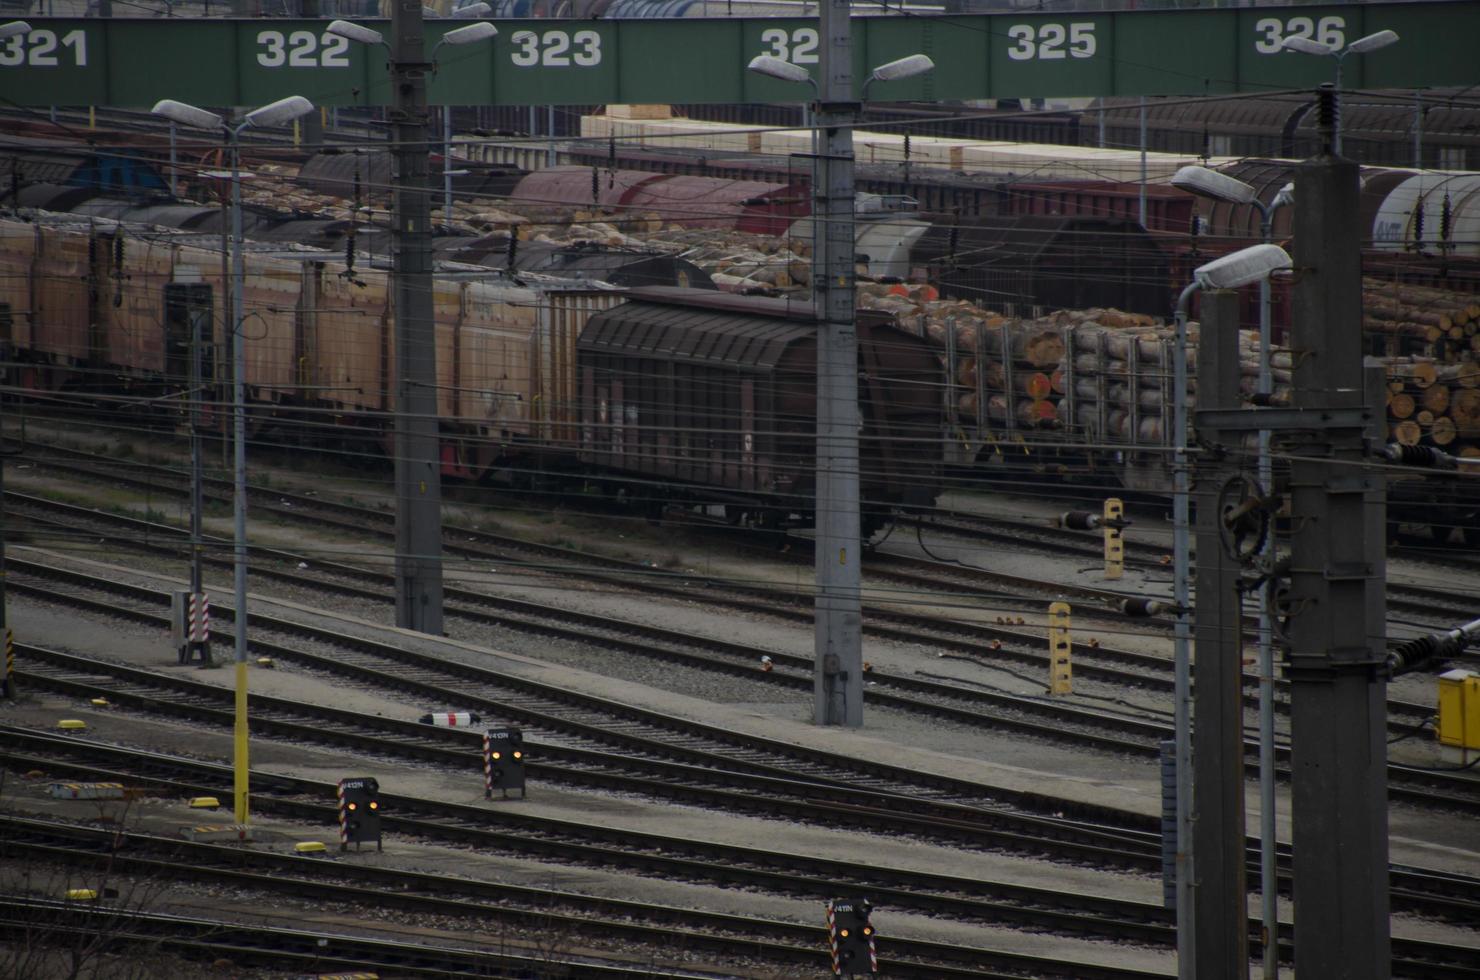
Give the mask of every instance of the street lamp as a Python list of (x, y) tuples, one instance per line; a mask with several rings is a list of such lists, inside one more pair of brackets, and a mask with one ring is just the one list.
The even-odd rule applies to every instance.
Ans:
[(1174, 702), (1176, 805), (1177, 886), (1176, 892), (1179, 976), (1188, 977), (1193, 964), (1192, 880), (1191, 770), (1190, 661), (1191, 632), (1190, 605), (1189, 475), (1187, 465), (1187, 316), (1192, 294), (1202, 289), (1231, 289), (1267, 279), (1275, 270), (1291, 267), (1290, 256), (1277, 245), (1262, 243), (1222, 257), (1195, 269), (1193, 281), (1182, 290), (1175, 307), (1176, 339), (1174, 354), (1173, 461), (1174, 489), (1174, 600), (1177, 609), (1175, 627), (1175, 685)]
[(910, 78), (932, 71), (935, 65), (932, 59), (924, 54), (914, 54), (880, 65), (874, 69), (864, 81), (861, 93), (861, 100), (866, 102), (869, 88), (875, 82), (885, 82)]
[[(1275, 786), (1272, 619), (1268, 591), (1261, 588), (1258, 592), (1260, 701), (1261, 870), (1261, 882), (1274, 882), (1276, 873)], [(1253, 205), (1261, 213), (1260, 238), (1265, 244), (1271, 240), (1274, 213), (1294, 200), (1294, 184), (1286, 183), (1268, 204), (1261, 200), (1252, 184), (1195, 164), (1179, 169), (1170, 180), (1173, 185), (1233, 204)], [(1260, 299), (1259, 308), (1260, 325), (1257, 394), (1267, 396), (1271, 391), (1270, 360), (1271, 340), (1271, 290), (1269, 276), (1259, 278)], [(1278, 889), (1261, 886), (1263, 924), (1265, 931), (1263, 967), (1266, 978), (1277, 977)], [(1268, 429), (1258, 432), (1258, 479), (1267, 494), (1273, 483)], [(1273, 543), (1267, 536), (1259, 554), (1267, 562), (1272, 559)]]
[(224, 131), (231, 154), (233, 260), (231, 314), (233, 381), (234, 499), (235, 708), (234, 806), (236, 820), (240, 825), (248, 822), (247, 629), (246, 583), (247, 579), (244, 349), (242, 328), (244, 273), (240, 163), (240, 133), (247, 128), (280, 126), (304, 115), (314, 108), (309, 100), (295, 94), (246, 113), (241, 122), (233, 126), (216, 113), (173, 100), (160, 100), (150, 111), (175, 123), (199, 129)]
[(1343, 62), (1346, 56), (1353, 54), (1366, 54), (1391, 45), (1399, 40), (1398, 34), (1391, 30), (1382, 30), (1358, 39), (1343, 47), (1314, 40), (1305, 36), (1286, 36), (1280, 44), (1284, 50), (1307, 54), (1333, 57), (1336, 63), (1335, 80), (1335, 89), (1338, 107), (1333, 143), (1334, 153), (1339, 156), (1342, 151), (1342, 127), (1339, 103), (1342, 81)]
[(393, 211), (394, 373), (396, 381), (393, 442), (396, 512), (395, 576), (396, 626), (441, 636), (443, 618), (440, 427), (438, 411), (435, 330), (432, 290), (429, 151), (427, 125), (427, 69), (436, 70), (436, 56), (442, 45), (467, 45), (496, 37), (498, 28), (483, 20), (447, 31), (428, 54), (425, 44), (423, 12), (417, 4), (394, 4), (388, 42), (378, 30), (338, 19), (327, 25), (328, 33), (364, 44), (379, 44), (386, 49), (393, 102), (391, 153), (395, 178)]
[[(859, 727), (863, 724), (858, 406), (858, 344), (855, 329), (855, 273), (853, 131), (859, 113), (852, 91), (850, 26), (847, 5), (823, 4), (819, 11), (819, 33), (828, 40), (821, 54), (818, 79), (802, 67), (767, 54), (754, 57), (746, 69), (782, 81), (811, 84), (815, 98), (812, 112), (819, 151), (814, 153), (812, 226), (814, 255), (815, 318), (818, 323), (816, 417), (816, 459), (813, 508), (816, 530), (814, 660), (814, 723)], [(875, 68), (872, 78), (881, 81), (907, 77), (934, 67), (927, 57), (915, 56)]]

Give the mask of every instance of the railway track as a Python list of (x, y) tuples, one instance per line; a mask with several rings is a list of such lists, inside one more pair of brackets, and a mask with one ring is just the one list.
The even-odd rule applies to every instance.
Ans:
[[(476, 920), (479, 930), (521, 928), (578, 937), (585, 946), (594, 938), (641, 943), (659, 952), (680, 949), (715, 956), (741, 955), (767, 963), (826, 969), (826, 932), (822, 927), (521, 886), (460, 876), (451, 877), (334, 860), (321, 861), (267, 851), (0, 816), (7, 855), (62, 864), (99, 867), (153, 880), (192, 881), (356, 907)], [(1126, 980), (1161, 980), (1164, 975), (1061, 961), (994, 950), (888, 937), (880, 939), (880, 967), (891, 976), (914, 978), (1015, 978), (1029, 976)]]
[[(812, 665), (809, 658), (553, 608), (523, 601), (498, 598), (449, 585), (444, 587), (447, 614), (487, 626), (518, 629), (582, 643), (599, 642), (627, 653), (782, 686), (798, 692), (810, 691)], [(1104, 750), (1148, 756), (1166, 732), (1165, 714), (1095, 711), (1058, 701), (980, 690), (893, 672), (872, 671), (868, 697), (872, 702), (971, 724), (1003, 728), (1053, 740), (1092, 738), (1097, 730), (1113, 732), (1096, 743)], [(311, 576), (298, 571), (298, 555), (254, 548), (254, 574), (303, 589), (383, 602), (393, 583), (390, 575), (316, 559)], [(125, 545), (179, 555), (185, 536), (176, 528), (122, 516), (97, 514), (80, 508), (13, 493), (7, 496), (12, 512), (35, 521), (51, 516), (73, 529), (96, 522)], [(1173, 686), (1169, 662), (1154, 655), (1082, 645), (1076, 649), (1076, 674), (1128, 688), (1142, 687), (1170, 694)], [(935, 644), (988, 665), (1011, 661), (1046, 671), (1048, 658), (1040, 641), (1015, 633), (1019, 641), (1009, 646), (997, 639), (994, 650), (962, 637), (932, 640)], [(1396, 736), (1409, 733), (1433, 716), (1429, 705), (1390, 700), (1390, 729)], [(893, 638), (913, 643), (921, 640), (907, 619), (893, 630)], [(762, 656), (769, 656), (777, 669), (764, 675), (755, 668)], [(1246, 704), (1254, 709), (1257, 680), (1250, 678)], [(933, 621), (950, 638), (951, 625)], [(775, 614), (774, 604), (753, 611)], [(963, 626), (967, 638), (977, 635), (973, 627)], [(890, 626), (871, 631), (889, 636)], [(798, 622), (811, 615), (797, 610)], [(887, 621), (888, 611), (876, 614)]]
[[(973, 725), (1092, 746), (1103, 751), (1151, 760), (1159, 757), (1159, 742), (1170, 736), (1170, 726), (1164, 722), (1037, 699), (974, 690), (875, 671), (873, 683), (866, 695), (870, 703)], [(106, 615), (123, 615), (161, 627), (169, 627), (166, 613), (155, 611), (168, 606), (168, 594), (156, 590), (12, 558), (10, 562), (9, 588), (62, 604), (84, 606)], [(441, 675), (474, 670), (471, 666), (411, 652), (395, 646), (254, 613), (252, 649), (267, 655), (302, 660), (310, 656), (292, 647), (263, 639), (263, 634), (327, 642), (342, 649), (334, 658), (318, 658), (318, 668), (343, 673), (359, 666), (375, 674), (386, 661)], [(1480, 779), (1389, 764), (1389, 798), (1419, 805), (1480, 813)], [(811, 690), (810, 673), (759, 672), (722, 660), (720, 667), (730, 672), (741, 670), (765, 683), (788, 685), (799, 692)], [(32, 576), (67, 583), (67, 592), (55, 592), (27, 580)], [(83, 589), (126, 598), (127, 605), (82, 596)], [(1255, 770), (1256, 741), (1245, 739), (1250, 772)], [(214, 611), (218, 618), (230, 618), (230, 608), (218, 605)], [(511, 682), (507, 675), (485, 676), (496, 685)], [(1280, 745), (1276, 757), (1288, 763), (1288, 748)], [(592, 636), (583, 632), (577, 637), (589, 642)], [(682, 655), (692, 664), (695, 653)], [(745, 659), (755, 662), (753, 649)], [(806, 665), (806, 658), (790, 658)]]
[[(694, 753), (680, 763), (633, 752), (630, 740), (610, 749), (598, 736), (579, 746), (552, 740), (528, 740), (531, 776), (542, 782), (606, 790), (803, 822), (820, 827), (850, 826), (879, 835), (905, 835), (934, 844), (1005, 850), (1041, 857), (1153, 874), (1160, 869), (1160, 839), (1154, 832), (1030, 816), (865, 789), (727, 769), (727, 758)], [(480, 734), (255, 694), (251, 728), (260, 735), (347, 748), (372, 757), (395, 757), (442, 766), (449, 771), (482, 772)], [(234, 718), (233, 692), (219, 686), (26, 645), (18, 650), (28, 668), (18, 673), (22, 683), (82, 699), (103, 698), (117, 706), (230, 729)], [(1396, 909), (1459, 923), (1480, 925), (1480, 880), (1421, 869), (1393, 867), (1391, 885)], [(1289, 891), (1289, 848), (1281, 848), (1280, 888)], [(1257, 848), (1250, 840), (1251, 879), (1258, 881)]]
[[(642, 872), (758, 888), (796, 896), (822, 897), (837, 892), (868, 895), (879, 908), (918, 910), (967, 922), (1033, 923), (1032, 927), (1092, 938), (1172, 944), (1175, 935), (1161, 907), (1047, 891), (1019, 890), (1014, 903), (999, 903), (979, 896), (997, 886), (946, 876), (871, 867), (866, 880), (858, 880), (857, 865), (605, 828), (579, 826), (566, 821), (516, 816), (502, 809), (497, 827), (489, 827), (486, 808), (386, 793), (383, 783), (380, 798), (385, 829), (432, 841), (514, 852), (550, 860), (623, 867)], [(5, 757), (14, 764), (65, 770), (69, 764), (56, 757), (85, 759), (76, 766), (94, 778), (139, 782), (182, 796), (213, 792), (231, 779), (229, 767), (60, 735), (0, 726), (6, 737)], [(277, 817), (327, 825), (338, 819), (333, 784), (274, 774), (254, 774), (256, 808)], [(1480, 976), (1480, 949), (1395, 938), (1393, 945), (1395, 975), (1439, 978)]]
[[(534, 543), (461, 526), (447, 525), (443, 543), (447, 553), (480, 567), (512, 568), (525, 572), (553, 572), (625, 588), (640, 582), (643, 591), (800, 623), (812, 621), (811, 597), (767, 588), (751, 588), (691, 575), (676, 576), (644, 565)], [(1046, 672), (1050, 662), (1040, 635), (1022, 630), (909, 613), (894, 605), (870, 604), (864, 611), (870, 635), (906, 643), (927, 643), (945, 653), (977, 659), (985, 665), (1015, 664)], [(362, 534), (368, 531), (393, 541), (393, 517), (388, 513), (280, 491), (254, 490), (253, 510), (286, 520)], [(1145, 688), (1170, 694), (1173, 688), (1172, 666), (1168, 658), (1081, 641), (1073, 646), (1075, 676), (1120, 687)], [(1388, 706), (1394, 735), (1409, 732), (1433, 716), (1433, 707), (1392, 699)], [(315, 575), (343, 572), (356, 584), (391, 579), (314, 558)], [(130, 524), (118, 515), (103, 515), (97, 519), (135, 528), (142, 535), (183, 537), (178, 528), (145, 522)], [(148, 477), (117, 477), (154, 492), (165, 491), (164, 478), (152, 471)], [(77, 469), (78, 464), (49, 462), (38, 456), (37, 464), (58, 466), (102, 479), (115, 478), (91, 465)], [(79, 520), (86, 510), (65, 511), (38, 498), (24, 498), (29, 507), (48, 507)], [(1245, 678), (1247, 707), (1257, 709), (1257, 677)], [(889, 557), (886, 562), (918, 569), (932, 564)], [(1060, 589), (1056, 583), (1024, 583), (1046, 593)], [(63, 449), (66, 458), (77, 456), (92, 463), (100, 457)], [(296, 566), (300, 556), (279, 555), (290, 566)], [(983, 597), (967, 593), (959, 599), (968, 604)], [(223, 501), (229, 488), (222, 482), (218, 489)], [(218, 548), (229, 550), (229, 542), (213, 542)], [(810, 672), (810, 664), (797, 663), (798, 668)], [(183, 480), (171, 492), (183, 492)], [(1108, 603), (1110, 592), (1096, 597)], [(1275, 710), (1288, 711), (1282, 703)]]
[[(962, 537), (1010, 545), (1019, 550), (1036, 550), (1048, 554), (1067, 555), (1096, 562), (1103, 556), (1103, 544), (1098, 534), (1063, 529), (1045, 523), (957, 512), (934, 516), (930, 526)], [(1454, 591), (1405, 583), (1390, 582), (1386, 586), (1388, 612), (1428, 624), (1433, 630), (1453, 626), (1453, 621), (1474, 619), (1480, 597), (1456, 595)], [(1126, 565), (1158, 569), (1166, 567), (1171, 550), (1165, 545), (1124, 538)], [(1078, 589), (1093, 601), (1108, 604), (1117, 593), (1088, 589)]]

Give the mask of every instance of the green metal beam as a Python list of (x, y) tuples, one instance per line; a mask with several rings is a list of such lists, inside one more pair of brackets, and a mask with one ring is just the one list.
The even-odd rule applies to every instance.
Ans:
[[(939, 66), (930, 76), (873, 86), (873, 98), (939, 100), (1015, 97), (1224, 94), (1311, 87), (1334, 76), (1334, 59), (1280, 51), (1280, 38), (1297, 34), (1342, 44), (1381, 29), (1394, 29), (1402, 39), (1394, 46), (1345, 60), (1345, 88), (1415, 88), (1475, 83), (1474, 39), (1480, 36), (1480, 2), (1438, 2), (1018, 15), (866, 17), (854, 20), (855, 80), (866, 77), (868, 67), (915, 52), (927, 52)], [(11, 104), (145, 106), (165, 97), (218, 106), (260, 105), (289, 94), (303, 94), (319, 105), (385, 105), (391, 103), (384, 49), (353, 44), (324, 33), (324, 20), (32, 19), (32, 32), (0, 41), (0, 100)], [(488, 105), (796, 101), (809, 95), (791, 85), (743, 71), (750, 57), (765, 52), (815, 67), (819, 44), (815, 19), (499, 20), (500, 35), (489, 44), (442, 47), (429, 93), (433, 104)], [(443, 32), (466, 22), (447, 20), (427, 23), (428, 51)], [(386, 21), (366, 22), (386, 32)]]

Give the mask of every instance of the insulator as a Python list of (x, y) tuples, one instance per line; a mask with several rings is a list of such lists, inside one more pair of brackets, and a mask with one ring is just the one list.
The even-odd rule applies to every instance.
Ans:
[(1446, 469), (1455, 469), (1455, 458), (1431, 446), (1411, 446), (1394, 443), (1387, 446), (1383, 453), (1388, 460), (1404, 465), (1427, 468)]
[(1334, 136), (1338, 123), (1339, 110), (1334, 85), (1330, 83), (1323, 83), (1318, 89), (1318, 124), (1326, 152), (1332, 152), (1334, 144)]
[(910, 160), (911, 152), (911, 137), (909, 132), (904, 133), (903, 146), (903, 156), (906, 161)]
[(1084, 511), (1072, 511), (1062, 514), (1059, 520), (1061, 526), (1067, 529), (1076, 530), (1093, 530), (1101, 527), (1101, 516), (1092, 512)]
[(1169, 608), (1165, 602), (1139, 597), (1123, 599), (1119, 604), (1120, 611), (1127, 616), (1138, 617), (1149, 617), (1158, 615), (1165, 611)]
[(1406, 642), (1387, 654), (1385, 665), (1389, 677), (1395, 677), (1405, 673), (1420, 669), (1438, 657), (1448, 655), (1450, 644), (1446, 642), (1447, 638), (1435, 635), (1429, 635)]
[(1442, 244), (1450, 244), (1452, 228), (1452, 208), (1450, 195), (1447, 191), (1443, 198), (1441, 207), (1439, 237)]
[(593, 166), (591, 173), (591, 186), (592, 204), (595, 205), (599, 202), (599, 168)]
[(1415, 250), (1422, 251), (1424, 228), (1424, 209), (1420, 201), (1415, 207), (1413, 225), (1413, 246)]

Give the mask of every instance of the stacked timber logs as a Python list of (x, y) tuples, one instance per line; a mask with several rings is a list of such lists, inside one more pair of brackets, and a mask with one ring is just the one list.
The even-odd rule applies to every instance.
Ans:
[(1480, 297), (1436, 288), (1401, 285), (1367, 278), (1363, 284), (1363, 327), (1369, 353), (1380, 355), (1386, 364), (1388, 377), (1387, 408), (1389, 439), (1405, 445), (1431, 445), (1455, 455), (1480, 456)]
[[(1014, 319), (961, 300), (939, 300), (930, 286), (861, 284), (860, 305), (893, 313), (899, 325), (934, 340), (951, 377), (957, 423), (992, 430), (1062, 430), (1064, 440), (1092, 444), (1166, 445), (1171, 440), (1175, 327), (1152, 317), (1107, 309), (1061, 311), (1045, 317)], [(1430, 444), (1457, 455), (1480, 456), (1480, 299), (1471, 295), (1367, 280), (1364, 289), (1364, 347), (1384, 361), (1388, 374), (1389, 439), (1409, 445)], [(1270, 358), (1271, 389), (1268, 405), (1291, 405), (1296, 352), (1277, 346)], [(1239, 342), (1240, 387), (1247, 400), (1257, 391), (1259, 368), (1257, 332), (1241, 331)], [(1195, 408), (1199, 324), (1188, 323), (1189, 410)]]

